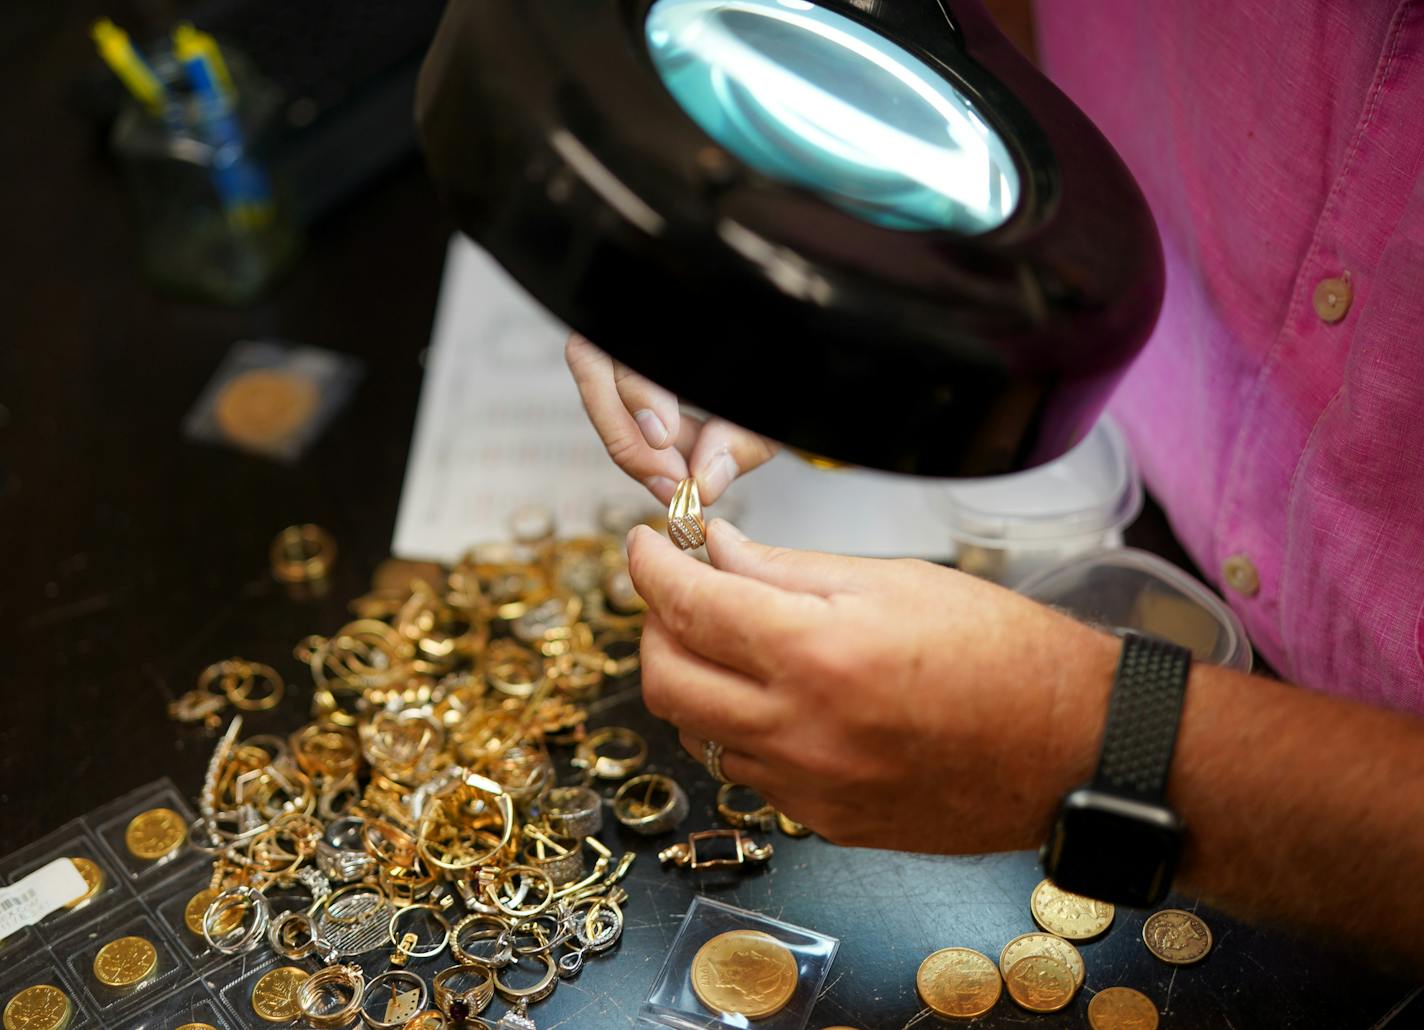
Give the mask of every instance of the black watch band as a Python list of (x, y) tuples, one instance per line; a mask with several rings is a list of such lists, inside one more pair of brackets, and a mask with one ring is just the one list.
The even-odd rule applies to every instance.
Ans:
[(1097, 772), (1090, 786), (1095, 790), (1156, 804), (1163, 804), (1190, 669), (1191, 653), (1178, 645), (1125, 632), (1108, 710)]
[(1112, 903), (1143, 907), (1155, 905), (1168, 893), (1180, 857), (1184, 828), (1181, 820), (1166, 802), (1166, 791), (1191, 661), (1190, 653), (1179, 646), (1125, 632), (1107, 714), (1098, 769), (1092, 782), (1065, 795), (1042, 857), (1046, 873), (1062, 889)]

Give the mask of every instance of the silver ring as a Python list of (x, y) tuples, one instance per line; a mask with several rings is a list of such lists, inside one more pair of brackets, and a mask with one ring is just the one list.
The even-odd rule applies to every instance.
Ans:
[(540, 807), (551, 830), (560, 835), (575, 838), (581, 838), (597, 834), (601, 828), (603, 819), (602, 800), (596, 791), (586, 787), (555, 787), (546, 794)]
[(731, 782), (723, 773), (722, 768), (723, 745), (708, 739), (704, 744), (703, 753), (703, 763), (710, 775), (720, 784), (727, 784)]
[[(203, 920), (203, 933), (207, 943), (217, 952), (227, 955), (235, 955), (255, 947), (263, 940), (270, 921), (271, 913), (270, 903), (263, 893), (252, 887), (244, 885), (223, 890), (213, 901), (205, 912)], [(224, 934), (216, 931), (219, 920), (229, 911), (238, 908), (251, 908), (252, 921), (240, 929)]]

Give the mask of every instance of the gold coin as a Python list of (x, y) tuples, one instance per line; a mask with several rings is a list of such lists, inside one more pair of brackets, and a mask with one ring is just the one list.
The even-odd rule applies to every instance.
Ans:
[(47, 984), (30, 986), (14, 995), (6, 1005), (3, 1012), (3, 1030), (64, 1030), (71, 1022), (73, 1011), (69, 997), (61, 989)]
[(951, 947), (934, 952), (921, 963), (916, 978), (916, 985), (920, 1000), (938, 1015), (959, 1018), (973, 1018), (988, 1012), (1000, 998), (1003, 983), (997, 968), (988, 957), (975, 950), (959, 947)]
[(271, 970), (257, 980), (252, 990), (251, 1001), (255, 1013), (265, 1021), (275, 1023), (288, 1022), (302, 1013), (297, 998), (299, 987), (310, 977), (307, 972), (297, 967), (288, 966)]
[(797, 960), (790, 950), (769, 934), (758, 931), (734, 930), (714, 936), (698, 950), (692, 962), (691, 983), (698, 998), (712, 1011), (727, 1015), (739, 1015), (749, 1019), (762, 1019), (781, 1011), (794, 995), (799, 979)]
[(1099, 991), (1090, 1001), (1087, 1009), (1088, 1021), (1093, 1030), (1155, 1030), (1158, 1026), (1158, 1012), (1153, 1002), (1140, 992), (1127, 987), (1110, 987)]
[(258, 368), (235, 376), (224, 385), (215, 401), (214, 416), (223, 433), (234, 442), (257, 447), (271, 446), (283, 441), (308, 422), (316, 408), (319, 396), (316, 384), (304, 376)]
[(1031, 1012), (1052, 1012), (1060, 1010), (1070, 1003), (1076, 991), (1076, 985), (1073, 973), (1067, 966), (1046, 955), (1030, 955), (1014, 963), (1004, 977), (1008, 992), (1016, 1004)]
[(1164, 962), (1175, 965), (1189, 965), (1198, 962), (1208, 954), (1212, 945), (1212, 937), (1208, 926), (1196, 914), (1176, 909), (1166, 909), (1153, 914), (1145, 921), (1142, 933), (1144, 942), (1152, 954)]
[[(204, 888), (195, 894), (187, 903), (184, 910), (184, 922), (189, 931), (200, 938), (204, 936), (204, 919), (209, 908), (218, 895), (218, 891), (208, 888)], [(236, 930), (243, 922), (247, 908), (246, 903), (228, 908), (215, 922), (214, 931), (218, 936), (224, 936)]]
[(200, 1022), (191, 1022), (180, 1026), (175, 1030), (216, 1030), (218, 1029), (210, 1024)]
[(1031, 910), (1034, 920), (1045, 930), (1069, 940), (1087, 940), (1101, 935), (1113, 921), (1115, 909), (1111, 904), (1061, 890), (1046, 878), (1036, 886), (1031, 897)]
[(128, 987), (139, 983), (152, 974), (157, 964), (157, 951), (150, 942), (140, 936), (125, 936), (110, 942), (100, 949), (93, 960), (93, 973), (101, 983), (111, 987)]
[(1000, 972), (1006, 976), (1010, 968), (1018, 961), (1031, 955), (1045, 955), (1063, 964), (1072, 972), (1076, 987), (1081, 988), (1085, 980), (1086, 970), (1082, 956), (1073, 945), (1056, 935), (1044, 933), (1027, 933), (1013, 939), (1002, 949), (999, 961)]
[(158, 860), (171, 854), (181, 846), (187, 835), (187, 827), (181, 815), (167, 808), (156, 808), (139, 814), (132, 819), (126, 829), (125, 842), (128, 849), (135, 857), (146, 860)]
[(74, 909), (92, 898), (101, 890), (104, 883), (104, 872), (95, 862), (83, 857), (70, 857), (70, 861), (85, 880), (86, 891), (63, 906), (67, 909)]

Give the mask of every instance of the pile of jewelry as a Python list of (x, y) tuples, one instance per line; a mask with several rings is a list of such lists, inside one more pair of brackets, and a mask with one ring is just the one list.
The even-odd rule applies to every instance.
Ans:
[[(389, 561), (377, 572), (371, 592), (351, 603), (354, 620), (327, 637), (308, 637), (295, 648), (314, 680), (313, 720), (287, 736), (242, 736), (242, 711), (272, 707), (286, 688), (272, 668), (237, 658), (214, 664), (172, 709), (175, 719), (212, 724), (229, 704), (238, 710), (211, 757), (189, 843), (213, 858), (211, 882), (189, 909), (211, 948), (228, 955), (264, 948), (291, 962), (315, 958), (321, 969), (281, 965), (259, 978), (252, 992), (253, 1011), (266, 1022), (300, 1019), (315, 1027), (346, 1026), (359, 1019), (374, 1028), (489, 1028), (480, 1015), (497, 995), (513, 1008), (496, 1023), (498, 1030), (531, 1030), (528, 1009), (621, 939), (627, 895), (619, 886), (635, 855), (614, 855), (598, 838), (605, 802), (592, 782), (627, 779), (646, 760), (646, 744), (629, 729), (585, 730), (588, 706), (607, 682), (635, 673), (644, 605), (629, 580), (621, 533), (557, 540), (549, 516), (516, 515), (514, 543), (475, 549), (449, 571), (433, 565)], [(671, 779), (649, 774), (627, 782), (614, 811), (642, 832), (665, 832), (686, 817), (687, 797)], [(569, 746), (584, 782), (557, 786), (552, 748)]]

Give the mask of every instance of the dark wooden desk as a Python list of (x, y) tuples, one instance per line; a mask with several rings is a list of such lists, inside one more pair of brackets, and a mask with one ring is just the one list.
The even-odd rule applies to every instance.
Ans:
[[(419, 166), (411, 164), (316, 230), (305, 260), (267, 301), (249, 310), (227, 311), (159, 300), (141, 283), (123, 195), (88, 128), (62, 107), (65, 81), (91, 58), (83, 27), (101, 5), (24, 2), (0, 15), (6, 61), (0, 68), (0, 107), (8, 138), (0, 177), (6, 259), (0, 283), (0, 627), (0, 854), (139, 784), (166, 774), (195, 793), (211, 740), (167, 721), (165, 707), (207, 662), (236, 654), (274, 663), (294, 683), (303, 682), (290, 648), (303, 634), (335, 628), (390, 541), (448, 228)], [(812, 1024), (846, 1023), (889, 1030), (918, 1023), (913, 977), (920, 959), (939, 946), (968, 945), (990, 953), (1031, 926), (1026, 901), (1038, 874), (1028, 854), (952, 860), (836, 849), (822, 842), (777, 840), (779, 852), (768, 872), (712, 888), (718, 897), (841, 937), (841, 950)], [(1202, 967), (1175, 971), (1150, 959), (1139, 939), (1140, 916), (1124, 913), (1106, 939), (1085, 947), (1089, 990), (1120, 983), (1138, 987), (1166, 1006), (1165, 1027), (1378, 1027), (1411, 989), (1319, 945), (1208, 914), (1218, 944)], [(290, 468), (186, 441), (179, 430), (184, 414), (232, 341), (271, 335), (359, 355), (368, 372), (353, 402), (300, 464)], [(630, 1024), (694, 890), (694, 882), (644, 854), (629, 879), (628, 930), (620, 949), (534, 1011), (541, 1027), (612, 1028)], [(293, 603), (270, 581), (265, 550), (278, 528), (302, 520), (324, 524), (342, 548), (329, 597)], [(712, 785), (641, 706), (634, 690), (599, 719), (634, 726), (652, 738), (658, 761), (694, 789), (691, 828), (711, 824)], [(1087, 992), (1064, 1015), (1032, 1018), (1004, 1002), (980, 1025), (1083, 1025)], [(1159, 512), (1151, 507), (1129, 537), (1184, 562)], [(302, 720), (309, 692), (298, 689), (279, 710), (251, 722), (254, 730), (288, 728)], [(1393, 1025), (1420, 1025), (1417, 1010)]]

